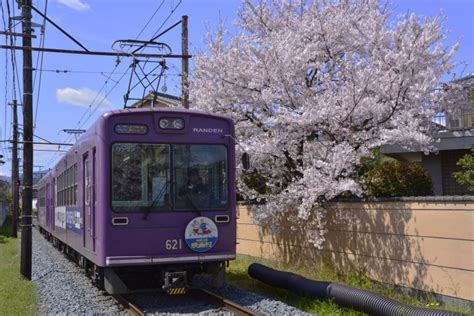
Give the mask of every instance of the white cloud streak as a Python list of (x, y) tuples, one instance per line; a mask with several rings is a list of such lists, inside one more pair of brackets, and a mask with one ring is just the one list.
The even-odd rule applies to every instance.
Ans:
[(89, 4), (82, 2), (79, 0), (58, 0), (58, 2), (68, 7), (77, 11), (84, 11), (90, 9), (90, 8)]
[(108, 110), (113, 108), (112, 103), (106, 99), (105, 95), (94, 90), (87, 88), (73, 89), (75, 88), (66, 87), (65, 89), (56, 89), (56, 97), (59, 103), (66, 103), (78, 106), (87, 108), (91, 106), (96, 107), (100, 102), (99, 110)]
[(9, 173), (8, 174), (8, 170), (4, 170), (6, 171), (0, 169), (0, 176), (9, 177), (12, 175)]

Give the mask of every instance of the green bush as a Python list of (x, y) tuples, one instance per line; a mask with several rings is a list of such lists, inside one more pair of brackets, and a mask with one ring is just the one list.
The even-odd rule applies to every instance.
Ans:
[(421, 166), (416, 164), (397, 161), (393, 162), (386, 162), (381, 164), (366, 172), (363, 177), (363, 181), (367, 188), (367, 193), (369, 196), (382, 197), (416, 196), (433, 195), (431, 177)]
[(454, 177), (458, 183), (467, 187), (469, 191), (474, 191), (474, 148), (471, 148), (471, 152), (463, 156), (457, 163), (458, 166), (461, 167), (462, 171), (452, 173)]

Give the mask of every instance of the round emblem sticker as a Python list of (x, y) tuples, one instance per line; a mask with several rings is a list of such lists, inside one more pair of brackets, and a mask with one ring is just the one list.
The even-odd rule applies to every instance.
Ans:
[(186, 243), (191, 250), (198, 252), (205, 252), (213, 248), (217, 241), (218, 237), (218, 230), (214, 222), (210, 219), (206, 217), (196, 217), (189, 222), (186, 228), (185, 233), (185, 239)]

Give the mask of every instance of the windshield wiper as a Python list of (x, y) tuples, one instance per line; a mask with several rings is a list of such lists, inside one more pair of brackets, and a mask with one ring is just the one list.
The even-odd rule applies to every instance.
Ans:
[(151, 202), (151, 203), (145, 210), (143, 214), (143, 218), (145, 221), (152, 210), (155, 203), (162, 198), (165, 192), (166, 192), (167, 185), (171, 182), (167, 181), (162, 189), (157, 195)]
[(189, 202), (196, 212), (197, 212), (198, 216), (201, 216), (201, 211), (194, 203), (189, 195), (189, 192), (186, 192), (185, 195), (184, 195)]

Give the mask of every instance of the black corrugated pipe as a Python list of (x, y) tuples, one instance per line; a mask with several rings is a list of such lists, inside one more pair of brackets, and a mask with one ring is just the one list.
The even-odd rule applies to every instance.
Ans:
[(269, 285), (286, 289), (296, 294), (307, 296), (321, 300), (330, 299), (341, 306), (349, 308), (371, 315), (403, 315), (426, 316), (440, 316), (463, 315), (463, 314), (446, 311), (424, 308), (412, 307), (393, 300), (365, 290), (353, 288), (343, 285), (331, 282), (313, 281), (293, 273), (280, 271), (272, 269), (260, 264), (254, 263), (248, 267), (248, 274), (254, 278)]

